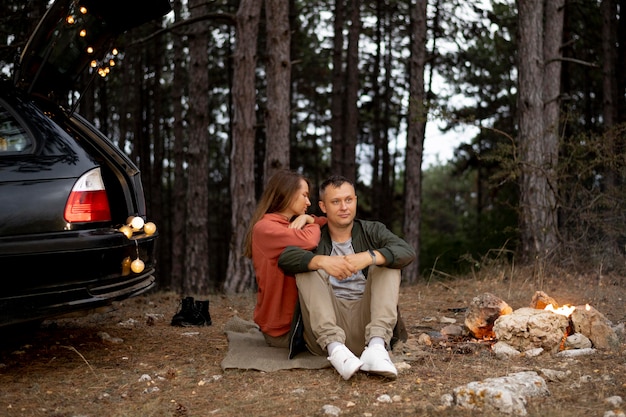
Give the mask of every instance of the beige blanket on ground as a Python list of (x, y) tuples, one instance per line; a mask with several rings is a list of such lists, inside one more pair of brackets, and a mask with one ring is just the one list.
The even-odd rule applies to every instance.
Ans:
[(247, 321), (235, 316), (226, 323), (224, 328), (228, 341), (228, 351), (221, 364), (222, 369), (243, 369), (270, 372), (285, 369), (319, 369), (331, 366), (326, 357), (316, 356), (306, 352), (302, 352), (292, 359), (288, 359), (288, 349), (271, 347), (266, 344), (264, 337), (255, 323)]

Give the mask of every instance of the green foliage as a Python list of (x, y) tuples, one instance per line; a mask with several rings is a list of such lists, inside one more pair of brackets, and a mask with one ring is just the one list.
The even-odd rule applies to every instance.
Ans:
[(487, 254), (498, 249), (515, 249), (517, 241), (517, 198), (513, 184), (501, 183), (499, 188), (488, 179), (479, 179), (479, 170), (470, 169), (461, 171), (453, 163), (442, 166), (431, 167), (424, 172), (422, 198), (422, 221), (420, 261), (422, 270), (426, 276), (433, 269), (449, 273), (465, 273), (476, 266), (476, 259), (481, 259)]
[[(560, 192), (559, 210), (562, 251), (559, 255), (563, 261), (575, 265), (580, 269), (594, 269), (598, 265), (602, 271), (617, 271), (621, 273), (625, 271), (624, 257), (626, 250), (626, 172), (623, 151), (616, 152), (615, 143), (621, 143), (626, 135), (626, 124), (621, 124), (601, 135), (591, 133), (578, 135), (569, 139), (562, 144), (559, 172)], [(618, 149), (623, 149), (623, 145), (619, 145)]]

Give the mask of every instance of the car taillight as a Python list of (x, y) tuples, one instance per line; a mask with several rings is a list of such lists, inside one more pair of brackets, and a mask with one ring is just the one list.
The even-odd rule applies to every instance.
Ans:
[(110, 209), (103, 181), (101, 175), (100, 168), (95, 168), (79, 178), (73, 188), (66, 204), (64, 216), (67, 222), (96, 222), (111, 221)]

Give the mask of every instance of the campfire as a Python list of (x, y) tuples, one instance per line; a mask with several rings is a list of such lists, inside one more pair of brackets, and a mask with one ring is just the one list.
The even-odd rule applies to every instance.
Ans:
[(513, 349), (518, 353), (540, 353), (544, 351), (552, 353), (576, 349), (594, 349), (610, 350), (619, 346), (619, 340), (608, 319), (597, 310), (588, 304), (580, 306), (566, 304), (560, 306), (554, 299), (543, 292), (537, 291), (533, 297), (529, 306), (514, 310), (504, 301), (492, 294), (487, 293), (474, 299), (466, 314), (465, 324), (471, 335), (477, 339), (489, 339), (495, 342), (493, 349)]
[[(550, 311), (554, 313), (563, 315), (567, 317), (569, 317), (573, 312), (576, 308), (575, 306), (567, 305), (566, 305), (559, 307), (555, 307), (551, 304), (550, 304), (545, 307), (545, 310)], [(590, 307), (587, 303), (586, 308), (588, 310), (590, 310)]]

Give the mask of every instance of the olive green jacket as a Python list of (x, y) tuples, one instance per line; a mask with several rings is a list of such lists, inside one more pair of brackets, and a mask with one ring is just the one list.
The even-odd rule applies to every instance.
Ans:
[[(402, 269), (411, 263), (416, 257), (415, 251), (409, 244), (389, 230), (383, 223), (375, 221), (355, 220), (352, 231), (352, 243), (355, 253), (366, 251), (370, 249), (379, 251), (385, 257), (385, 263), (379, 266), (395, 269)], [(327, 224), (321, 228), (321, 238), (318, 246), (313, 252), (293, 246), (287, 247), (279, 257), (278, 265), (289, 275), (310, 271), (308, 266), (312, 258), (317, 255), (330, 255), (332, 250), (332, 243)], [(368, 268), (364, 268), (363, 272), (366, 278)]]

